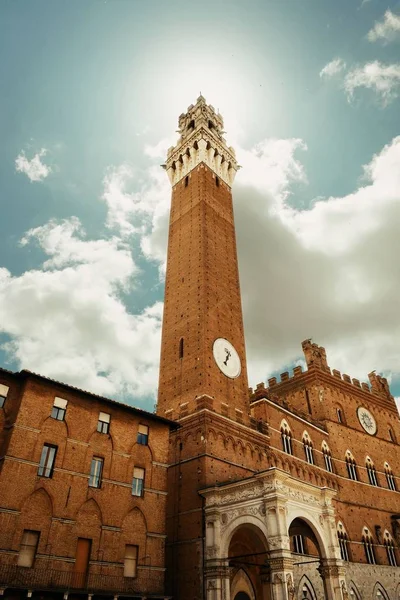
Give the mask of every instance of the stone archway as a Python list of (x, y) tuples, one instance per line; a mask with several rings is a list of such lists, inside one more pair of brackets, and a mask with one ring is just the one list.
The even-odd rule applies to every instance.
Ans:
[(228, 560), (229, 566), (232, 570), (230, 582), (230, 596), (231, 600), (236, 600), (238, 593), (243, 593), (251, 600), (269, 600), (270, 596), (269, 591), (269, 586), (265, 580), (266, 565), (269, 553), (267, 541), (260, 529), (253, 524), (244, 522), (235, 529), (230, 537), (228, 553)]

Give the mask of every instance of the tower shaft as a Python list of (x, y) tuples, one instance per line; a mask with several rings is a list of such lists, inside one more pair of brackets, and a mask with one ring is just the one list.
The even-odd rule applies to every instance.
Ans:
[[(227, 147), (222, 136), (222, 118), (200, 97), (195, 106), (191, 106), (179, 121), (181, 137), (176, 147), (169, 149), (166, 168), (173, 187), (170, 219), (158, 404), (159, 414), (178, 418), (202, 408), (210, 408), (235, 420), (248, 422), (248, 389), (244, 337), (231, 188), (237, 167), (233, 149)], [(239, 367), (234, 369), (235, 349)], [(219, 338), (219, 350), (214, 345)]]

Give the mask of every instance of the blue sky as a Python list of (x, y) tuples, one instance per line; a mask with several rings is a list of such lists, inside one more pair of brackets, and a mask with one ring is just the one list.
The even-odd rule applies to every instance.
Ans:
[(397, 308), (400, 289), (399, 250), (400, 174), (400, 3), (396, 0), (272, 0), (180, 2), (121, 0), (2, 0), (0, 7), (0, 201), (0, 363), (11, 369), (25, 368), (152, 409), (156, 390), (170, 184), (159, 166), (174, 139), (178, 116), (202, 93), (224, 116), (228, 142), (235, 146), (242, 167), (234, 187), (239, 256), (251, 386), (301, 361), (301, 340), (310, 337), (326, 347), (330, 365), (363, 380), (373, 368), (391, 378), (393, 395), (400, 396), (400, 321)]

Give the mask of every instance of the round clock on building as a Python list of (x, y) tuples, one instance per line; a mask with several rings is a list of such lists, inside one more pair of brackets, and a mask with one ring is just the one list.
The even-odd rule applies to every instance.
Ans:
[(224, 375), (233, 379), (238, 377), (241, 372), (241, 364), (239, 356), (236, 350), (230, 342), (223, 338), (218, 338), (214, 341), (213, 348), (213, 355), (217, 365)]
[(377, 432), (377, 427), (375, 419), (369, 410), (363, 407), (359, 407), (357, 410), (357, 415), (361, 425), (368, 434), (373, 435)]

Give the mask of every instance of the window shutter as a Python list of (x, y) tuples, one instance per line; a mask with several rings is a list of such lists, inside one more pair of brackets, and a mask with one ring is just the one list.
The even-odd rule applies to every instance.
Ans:
[(138, 547), (133, 545), (126, 545), (125, 550), (124, 573), (124, 577), (136, 577), (137, 567)]
[(105, 412), (100, 412), (99, 415), (99, 420), (106, 423), (110, 423), (110, 414), (104, 413)]
[(68, 402), (67, 400), (57, 397), (55, 397), (54, 402), (54, 407), (60, 408), (65, 410), (67, 406)]
[(9, 387), (5, 385), (1, 384), (0, 385), (0, 396), (7, 397), (8, 391), (9, 391)]

